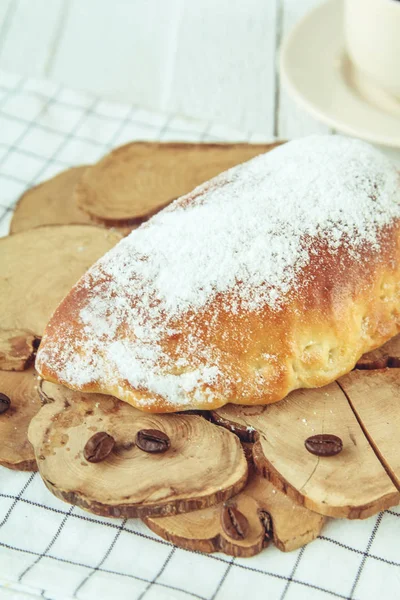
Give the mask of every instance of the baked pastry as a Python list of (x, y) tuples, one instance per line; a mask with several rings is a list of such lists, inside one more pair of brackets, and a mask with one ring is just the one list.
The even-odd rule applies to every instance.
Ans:
[(352, 369), (362, 354), (380, 345), (400, 331), (400, 186), (399, 173), (387, 158), (366, 143), (339, 136), (314, 136), (290, 142), (229, 170), (182, 197), (124, 239), (88, 271), (59, 306), (48, 325), (38, 353), (36, 367), (44, 378), (78, 390), (111, 394), (144, 410), (153, 412), (216, 408), (226, 403), (265, 404), (278, 401), (297, 388), (323, 386)]

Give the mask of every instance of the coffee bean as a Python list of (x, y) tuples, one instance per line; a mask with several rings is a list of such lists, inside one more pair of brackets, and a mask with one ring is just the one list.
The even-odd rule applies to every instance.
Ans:
[(243, 540), (247, 536), (249, 529), (249, 524), (247, 519), (234, 505), (224, 505), (221, 512), (221, 523), (223, 530), (227, 536), (235, 540)]
[(89, 462), (95, 463), (99, 462), (103, 460), (110, 454), (113, 449), (115, 444), (115, 440), (112, 436), (105, 432), (98, 432), (91, 437), (87, 442), (84, 448), (84, 455), (85, 459)]
[(136, 445), (142, 450), (149, 453), (163, 453), (167, 451), (170, 447), (170, 440), (167, 434), (161, 431), (153, 429), (144, 429), (138, 431), (136, 435)]
[(336, 455), (342, 451), (343, 445), (342, 440), (338, 437), (334, 435), (330, 434), (318, 434), (305, 439), (305, 445), (306, 449), (311, 453), (318, 456), (332, 456)]
[(272, 539), (273, 531), (272, 520), (271, 516), (269, 512), (263, 510), (259, 510), (258, 514), (261, 522), (264, 528), (265, 534), (265, 541), (268, 541)]
[(0, 393), (0, 415), (4, 413), (9, 409), (11, 402), (9, 397), (2, 393)]

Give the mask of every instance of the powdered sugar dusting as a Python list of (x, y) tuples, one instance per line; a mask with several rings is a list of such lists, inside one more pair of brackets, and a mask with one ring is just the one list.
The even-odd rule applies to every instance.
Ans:
[(382, 227), (400, 216), (400, 191), (399, 176), (394, 166), (384, 156), (367, 144), (339, 136), (313, 136), (289, 143), (226, 172), (177, 201), (132, 233), (95, 264), (78, 285), (89, 289), (89, 301), (79, 314), (85, 337), (79, 352), (61, 336), (48, 342), (38, 354), (38, 363), (48, 363), (68, 385), (77, 387), (114, 377), (116, 381), (125, 380), (134, 388), (145, 390), (178, 406), (190, 405), (193, 399), (212, 400), (212, 385), (227, 376), (220, 369), (217, 351), (209, 346), (204, 346), (196, 335), (185, 335), (185, 351), (178, 357), (165, 352), (163, 342), (169, 337), (182, 333), (177, 324), (180, 316), (206, 308), (220, 294), (229, 312), (256, 311), (265, 307), (278, 312), (286, 295), (293, 291), (300, 272), (309, 262), (312, 242), (317, 238), (324, 240), (332, 251), (345, 244), (352, 257), (362, 260), (362, 249), (367, 243), (372, 250), (379, 251), (378, 237)]

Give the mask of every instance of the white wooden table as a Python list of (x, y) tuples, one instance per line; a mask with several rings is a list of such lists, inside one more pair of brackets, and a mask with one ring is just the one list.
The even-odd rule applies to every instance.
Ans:
[(295, 106), (281, 87), (275, 66), (280, 42), (296, 21), (322, 0), (0, 0), (0, 68), (35, 77), (46, 77), (73, 87), (88, 90), (115, 100), (135, 102), (147, 107), (222, 123), (243, 131), (258, 132), (262, 137), (276, 135), (282, 138), (289, 138), (316, 132), (327, 132), (328, 128), (317, 122)]

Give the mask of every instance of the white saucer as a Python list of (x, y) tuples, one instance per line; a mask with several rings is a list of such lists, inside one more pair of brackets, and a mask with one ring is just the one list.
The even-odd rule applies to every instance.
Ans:
[(347, 134), (359, 137), (377, 144), (400, 148), (400, 102), (373, 87), (354, 72), (345, 54), (344, 47), (343, 18), (343, 0), (329, 0), (309, 13), (295, 27), (283, 44), (280, 59), (280, 69), (283, 82), (299, 103), (316, 118)]

